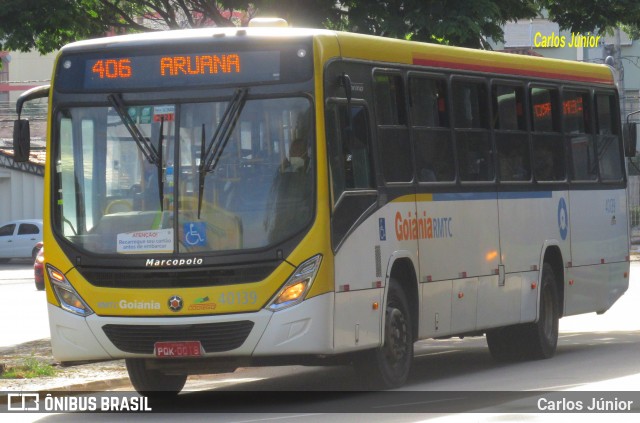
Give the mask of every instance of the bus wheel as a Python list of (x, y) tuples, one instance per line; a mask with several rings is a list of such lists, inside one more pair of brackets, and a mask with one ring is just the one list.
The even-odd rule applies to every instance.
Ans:
[(524, 324), (495, 329), (487, 332), (486, 336), (488, 347), (493, 358), (497, 361), (511, 361), (527, 359), (545, 359), (554, 356), (557, 345), (559, 319), (558, 296), (555, 281), (555, 275), (550, 264), (545, 263), (543, 267), (541, 289), (539, 317), (538, 321), (534, 323)]
[(146, 365), (146, 360), (142, 359), (125, 359), (126, 366), (129, 376), (131, 382), (136, 391), (145, 396), (154, 397), (175, 396), (180, 392), (186, 383), (187, 375), (167, 375), (156, 369), (148, 369)]
[(528, 337), (531, 358), (538, 359), (544, 359), (552, 357), (555, 353), (557, 345), (559, 326), (559, 314), (558, 295), (555, 280), (555, 275), (550, 264), (545, 263), (543, 267), (542, 277), (539, 318), (538, 322), (528, 325), (529, 332)]
[(407, 300), (404, 292), (397, 282), (391, 279), (389, 289), (385, 320), (384, 343), (381, 347), (367, 351), (357, 358), (355, 364), (356, 370), (363, 381), (367, 384), (367, 388), (384, 389), (399, 387), (406, 382), (413, 360), (413, 338), (412, 323)]

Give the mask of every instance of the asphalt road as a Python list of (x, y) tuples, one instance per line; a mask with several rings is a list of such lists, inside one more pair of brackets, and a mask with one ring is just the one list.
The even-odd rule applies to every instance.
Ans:
[(2, 328), (2, 336), (0, 336), (0, 347), (10, 346), (26, 342), (50, 337), (45, 292), (36, 290), (34, 281), (33, 262), (29, 260), (14, 260), (6, 264), (0, 264), (0, 298), (4, 298), (3, 305), (0, 309), (0, 324)]
[[(360, 393), (352, 370), (346, 367), (324, 368), (291, 366), (244, 369), (231, 374), (189, 379), (186, 393), (171, 402), (156, 403), (152, 414), (128, 414), (126, 419), (139, 421), (174, 420), (177, 413), (190, 420), (224, 422), (300, 421), (307, 422), (348, 421), (397, 422), (434, 421), (439, 423), (462, 422), (539, 422), (576, 420), (592, 422), (608, 419), (617, 422), (638, 421), (640, 408), (640, 307), (640, 263), (633, 263), (629, 290), (605, 315), (590, 314), (562, 319), (558, 351), (555, 357), (550, 360), (497, 364), (491, 358), (483, 338), (420, 341), (416, 346), (417, 356), (410, 380), (401, 390), (377, 394)], [(13, 335), (36, 338), (47, 330), (44, 293), (35, 290), (32, 279), (5, 279), (5, 272), (21, 269), (7, 269), (6, 265), (0, 272), (0, 293), (2, 297), (22, 295), (11, 308), (0, 308), (0, 321), (4, 322), (32, 322), (33, 329), (22, 328)], [(636, 413), (604, 414), (582, 413), (578, 414), (534, 413), (523, 412), (529, 407), (538, 407), (538, 399), (546, 395), (560, 395), (589, 403), (602, 397), (633, 395)], [(11, 415), (11, 421), (34, 421), (57, 422), (82, 420), (81, 415), (53, 414), (49, 415)], [(91, 414), (91, 420), (114, 421), (114, 414)], [(133, 395), (128, 392), (105, 392), (98, 395)], [(43, 315), (36, 315), (41, 308), (45, 310)]]

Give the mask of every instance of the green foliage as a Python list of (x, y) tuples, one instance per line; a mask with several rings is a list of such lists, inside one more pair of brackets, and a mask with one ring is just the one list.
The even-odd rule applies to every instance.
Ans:
[(549, 18), (559, 24), (560, 28), (574, 32), (607, 32), (623, 25), (629, 26), (631, 31), (635, 30), (637, 33), (640, 23), (640, 2), (634, 0), (537, 0), (543, 8), (549, 12)]
[(0, 379), (28, 379), (46, 376), (54, 376), (56, 373), (56, 369), (50, 365), (43, 362), (33, 357), (24, 358), (22, 365), (13, 366), (9, 366), (4, 372), (0, 374)]
[(375, 1), (348, 0), (341, 2), (346, 6), (347, 28), (352, 31), (398, 38), (406, 38), (416, 41), (438, 42), (446, 44), (473, 47), (486, 47), (484, 39), (491, 37), (502, 42), (503, 36), (502, 26), (508, 21), (536, 17), (538, 9), (533, 0), (526, 1), (516, 0), (424, 0), (388, 1), (381, 2)]
[(610, 29), (622, 23), (633, 34), (640, 35), (640, 1), (634, 0), (381, 0), (117, 0), (4, 0), (0, 13), (0, 49), (26, 51), (35, 49), (42, 53), (54, 51), (70, 41), (117, 33), (200, 27), (245, 25), (252, 16), (276, 16), (284, 18), (296, 27), (320, 27), (413, 40), (472, 47), (488, 47), (485, 40), (490, 37), (503, 42), (503, 25), (510, 21), (536, 17), (544, 7), (552, 19), (560, 24), (561, 28), (584, 32)]

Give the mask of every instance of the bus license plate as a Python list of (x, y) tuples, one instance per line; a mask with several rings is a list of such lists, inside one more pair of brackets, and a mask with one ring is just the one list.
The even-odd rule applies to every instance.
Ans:
[(195, 357), (203, 355), (200, 341), (161, 341), (154, 344), (154, 352), (156, 357)]

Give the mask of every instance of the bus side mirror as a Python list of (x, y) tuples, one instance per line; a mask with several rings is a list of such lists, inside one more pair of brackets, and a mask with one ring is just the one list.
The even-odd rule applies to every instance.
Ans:
[(626, 157), (636, 157), (637, 133), (637, 124), (634, 122), (626, 122), (623, 127), (624, 131), (623, 135), (625, 154)]
[(29, 160), (30, 148), (30, 130), (29, 121), (25, 119), (19, 119), (14, 121), (13, 141), (14, 161), (17, 162), (26, 162)]
[(48, 97), (50, 92), (50, 85), (45, 85), (32, 88), (21, 94), (16, 101), (16, 112), (18, 119), (14, 121), (13, 143), (14, 151), (14, 162), (26, 162), (29, 160), (30, 146), (30, 132), (29, 121), (25, 119), (20, 119), (21, 114), (24, 103), (36, 99)]

